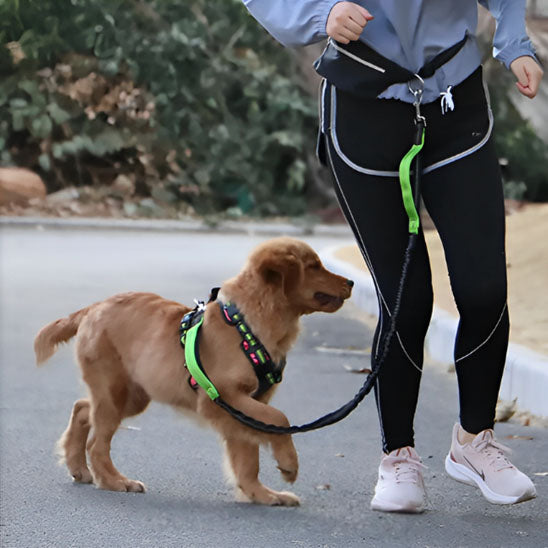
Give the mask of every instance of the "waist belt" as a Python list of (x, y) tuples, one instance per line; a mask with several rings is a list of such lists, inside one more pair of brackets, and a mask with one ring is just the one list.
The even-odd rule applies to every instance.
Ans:
[(376, 98), (388, 88), (393, 85), (411, 82), (418, 76), (424, 79), (431, 77), (442, 66), (455, 56), (462, 48), (468, 39), (468, 34), (461, 41), (436, 56), (426, 64), (416, 73), (404, 68), (383, 56), (363, 42), (357, 41), (344, 45), (330, 39), (323, 53), (314, 65), (317, 72), (337, 88), (366, 98)]

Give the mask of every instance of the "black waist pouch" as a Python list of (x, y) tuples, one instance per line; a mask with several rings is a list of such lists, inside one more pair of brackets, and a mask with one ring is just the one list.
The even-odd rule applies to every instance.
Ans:
[[(314, 63), (315, 70), (331, 85), (340, 90), (365, 99), (375, 99), (389, 87), (395, 84), (411, 82), (416, 78), (416, 74), (391, 61), (363, 42), (357, 41), (344, 45), (330, 39), (323, 53)], [(459, 42), (436, 56), (422, 67), (417, 74), (424, 79), (431, 77), (442, 66), (455, 56), (462, 49), (469, 37), (465, 34), (464, 38)], [(321, 164), (326, 167), (325, 128), (319, 128), (316, 154)], [(322, 112), (322, 121), (329, 118), (326, 112)], [(323, 108), (329, 103), (324, 100), (321, 101)], [(327, 87), (323, 86), (324, 94)]]
[[(315, 70), (331, 84), (344, 91), (366, 98), (376, 98), (389, 87), (395, 84), (410, 82), (417, 76), (412, 72), (389, 60), (361, 41), (357, 41), (344, 45), (329, 38), (327, 46), (318, 60), (314, 64)], [(437, 69), (446, 63), (460, 51), (468, 39), (467, 34), (461, 41), (439, 54), (421, 68), (417, 74), (424, 79), (431, 77)]]

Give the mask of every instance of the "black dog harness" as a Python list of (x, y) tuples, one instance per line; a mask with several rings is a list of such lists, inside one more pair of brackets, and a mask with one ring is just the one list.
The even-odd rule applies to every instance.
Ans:
[[(244, 317), (235, 304), (230, 302), (224, 303), (217, 300), (219, 288), (213, 288), (208, 302), (218, 301), (221, 315), (226, 323), (236, 328), (242, 339), (240, 347), (250, 362), (257, 377), (259, 384), (258, 388), (253, 397), (257, 398), (270, 389), (273, 385), (281, 382), (286, 362), (284, 357), (279, 364), (275, 363), (262, 343), (253, 333), (245, 321)], [(180, 340), (185, 352), (185, 366), (190, 372), (189, 384), (194, 390), (201, 386), (213, 401), (219, 399), (219, 393), (207, 375), (199, 356), (199, 336), (205, 310), (205, 305), (203, 301), (197, 301), (196, 307), (184, 316), (180, 325)]]

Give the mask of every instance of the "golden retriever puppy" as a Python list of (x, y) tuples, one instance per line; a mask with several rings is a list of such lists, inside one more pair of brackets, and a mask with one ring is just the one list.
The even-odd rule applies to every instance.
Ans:
[[(41, 364), (54, 354), (57, 344), (76, 336), (75, 352), (90, 394), (74, 404), (68, 427), (58, 442), (74, 481), (95, 484), (98, 488), (119, 491), (145, 492), (144, 483), (127, 478), (116, 469), (110, 457), (111, 439), (124, 418), (140, 414), (152, 399), (173, 406), (209, 423), (220, 435), (225, 445), (227, 459), (237, 487), (247, 500), (260, 504), (294, 506), (300, 500), (291, 492), (277, 492), (266, 487), (258, 480), (260, 444), (270, 445), (283, 479), (291, 483), (297, 479), (298, 457), (290, 435), (266, 434), (243, 425), (214, 403), (202, 388), (194, 386), (185, 362), (185, 354), (180, 341), (179, 328), (182, 318), (192, 309), (154, 294), (133, 292), (116, 295), (49, 324), (40, 330), (34, 342), (37, 363)], [(289, 426), (286, 416), (268, 403), (275, 390), (275, 385), (257, 395), (259, 381), (255, 369), (242, 349), (242, 335), (223, 315), (222, 303), (235, 303), (254, 336), (261, 341), (274, 363), (281, 363), (298, 336), (300, 316), (317, 311), (332, 312), (338, 310), (351, 293), (353, 282), (326, 270), (315, 252), (306, 243), (290, 238), (282, 237), (265, 242), (253, 251), (239, 275), (222, 284), (217, 300), (206, 304), (198, 346), (203, 369), (224, 400), (237, 409), (263, 422), (281, 426)]]

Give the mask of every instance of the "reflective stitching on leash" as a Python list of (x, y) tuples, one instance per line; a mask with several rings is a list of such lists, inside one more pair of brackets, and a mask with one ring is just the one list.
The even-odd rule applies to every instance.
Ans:
[(491, 332), (484, 341), (471, 351), (467, 354), (455, 360), (455, 364), (469, 357), (486, 344), (496, 331), (502, 320), (505, 312), (507, 308), (507, 302), (505, 304), (498, 320), (495, 326)]
[[(371, 273), (375, 287), (379, 310), (379, 335), (377, 339), (375, 351), (375, 358), (377, 358), (379, 351), (379, 347), (383, 330), (384, 318), (384, 307), (391, 318), (390, 310), (382, 293), (375, 274), (372, 263), (366, 249), (365, 244), (357, 227), (357, 223), (352, 213), (336, 172), (333, 161), (329, 144), (327, 144), (327, 150), (330, 166), (342, 198), (343, 199), (350, 218), (349, 222), (354, 228), (354, 232), (357, 236), (359, 247), (363, 257)], [(422, 371), (411, 358), (404, 346), (398, 331), (396, 331), (397, 338), (404, 354), (413, 366), (422, 374)]]

